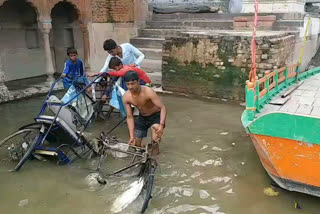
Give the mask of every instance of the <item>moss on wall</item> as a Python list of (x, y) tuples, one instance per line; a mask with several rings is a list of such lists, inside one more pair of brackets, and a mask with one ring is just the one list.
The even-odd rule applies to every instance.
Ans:
[(244, 88), (245, 82), (248, 77), (248, 72), (243, 72), (240, 68), (232, 66), (228, 66), (224, 69), (219, 69), (213, 65), (209, 65), (204, 68), (198, 62), (193, 62), (185, 66), (180, 66), (176, 60), (172, 59), (165, 65), (163, 65), (163, 85), (166, 90), (170, 90), (192, 94), (204, 96), (209, 96), (228, 99), (239, 100), (244, 100)]

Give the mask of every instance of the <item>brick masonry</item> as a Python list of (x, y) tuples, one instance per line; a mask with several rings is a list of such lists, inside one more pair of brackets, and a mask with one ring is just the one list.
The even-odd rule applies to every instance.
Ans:
[[(251, 67), (251, 36), (204, 35), (190, 34), (179, 37), (167, 38), (164, 45), (163, 56), (163, 88), (167, 90), (228, 99), (237, 100), (244, 100), (244, 85)], [(257, 41), (256, 58), (258, 75), (262, 76), (265, 71), (285, 66), (292, 53), (291, 51), (295, 43), (295, 36), (285, 33), (274, 36), (263, 36), (257, 37)]]
[(91, 0), (92, 16), (92, 21), (95, 23), (124, 23), (133, 22), (134, 20), (134, 1), (132, 0)]

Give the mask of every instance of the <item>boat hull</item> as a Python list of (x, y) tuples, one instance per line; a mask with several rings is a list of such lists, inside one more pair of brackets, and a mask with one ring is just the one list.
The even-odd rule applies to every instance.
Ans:
[(264, 135), (254, 134), (251, 133), (250, 136), (259, 156), (261, 162), (268, 174), (279, 186), (290, 191), (295, 191), (320, 197), (320, 145), (302, 142), (300, 141)]

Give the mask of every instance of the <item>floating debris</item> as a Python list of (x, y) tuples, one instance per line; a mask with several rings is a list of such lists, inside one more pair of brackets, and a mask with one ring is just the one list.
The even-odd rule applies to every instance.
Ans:
[(205, 199), (209, 197), (211, 195), (205, 190), (200, 190), (199, 193), (201, 199)]
[(232, 189), (230, 189), (225, 192), (229, 194), (230, 194), (234, 193)]
[(217, 151), (224, 151), (224, 150), (218, 147), (214, 147), (216, 146), (212, 147), (212, 150)]
[(237, 177), (239, 175), (235, 174), (234, 173), (234, 177)]
[(28, 199), (23, 199), (25, 200), (21, 200), (18, 205), (19, 207), (26, 206), (27, 206), (29, 202)]
[(230, 133), (226, 132), (221, 132), (220, 135), (228, 135)]
[(85, 179), (86, 182), (89, 187), (90, 192), (91, 191), (94, 191), (100, 188), (102, 184), (103, 185), (106, 184), (106, 181), (101, 177), (99, 173), (92, 173), (88, 175)]
[(264, 187), (264, 194), (268, 196), (274, 197), (279, 195), (279, 192), (276, 191), (270, 187), (266, 187), (265, 189)]
[(294, 205), (295, 209), (302, 209), (300, 205), (299, 206), (298, 202), (294, 201)]
[(241, 162), (242, 165), (245, 165), (245, 162)]
[(202, 146), (203, 147), (199, 150), (204, 150), (208, 148), (208, 145), (206, 145)]
[(237, 144), (233, 143), (232, 142), (232, 146), (235, 146)]

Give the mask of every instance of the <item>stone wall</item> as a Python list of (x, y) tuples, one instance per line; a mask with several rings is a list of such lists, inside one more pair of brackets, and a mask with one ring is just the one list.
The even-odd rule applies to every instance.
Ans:
[[(259, 0), (259, 13), (304, 13), (304, 10), (305, 0)], [(242, 13), (250, 13), (254, 12), (254, 0), (242, 0)]]
[[(214, 35), (197, 33), (199, 34), (184, 34), (180, 37), (171, 38), (167, 38), (164, 45), (163, 56), (163, 88), (170, 91), (235, 100), (244, 100), (244, 89), (245, 81), (247, 80), (251, 65), (251, 54), (250, 50), (251, 37), (247, 35), (238, 36), (236, 35)], [(257, 54), (256, 59), (258, 72), (260, 76), (267, 70), (284, 66), (291, 54), (295, 41), (295, 36), (284, 33), (277, 33), (274, 35), (257, 37)]]
[(92, 0), (91, 2), (92, 14), (92, 22), (96, 23), (115, 22), (122, 22), (120, 23), (133, 22), (134, 20), (134, 4), (133, 0), (120, 0), (122, 1), (116, 0)]
[(189, 4), (202, 6), (200, 5), (206, 5), (214, 7), (218, 7), (221, 8), (222, 11), (227, 11), (228, 9), (229, 0), (149, 0), (149, 2), (150, 4), (158, 6), (163, 4), (164, 5), (168, 6), (169, 5), (185, 5)]

